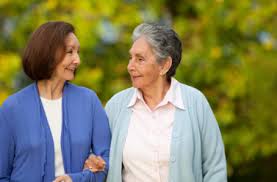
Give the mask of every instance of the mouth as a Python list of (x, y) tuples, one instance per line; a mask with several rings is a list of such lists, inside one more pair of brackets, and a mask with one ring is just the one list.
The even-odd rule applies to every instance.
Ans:
[(141, 77), (143, 76), (139, 76), (135, 75), (137, 76), (131, 76), (132, 79), (136, 79)]
[(74, 73), (76, 69), (77, 68), (65, 68), (65, 69)]

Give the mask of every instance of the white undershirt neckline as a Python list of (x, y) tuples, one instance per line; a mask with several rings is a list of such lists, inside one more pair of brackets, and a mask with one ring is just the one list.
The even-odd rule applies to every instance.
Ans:
[(42, 97), (40, 97), (43, 106), (51, 132), (53, 138), (55, 155), (55, 176), (59, 176), (64, 174), (64, 169), (62, 153), (61, 144), (62, 121), (62, 97), (58, 99), (52, 100), (47, 99)]

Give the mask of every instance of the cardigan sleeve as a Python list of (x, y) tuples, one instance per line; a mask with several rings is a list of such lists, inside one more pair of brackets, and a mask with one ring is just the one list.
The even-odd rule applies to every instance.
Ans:
[(4, 109), (2, 108), (0, 108), (0, 182), (9, 182), (11, 177), (13, 161), (14, 151), (14, 143), (12, 135), (10, 129), (6, 120), (4, 117)]
[(105, 172), (102, 172), (94, 173), (89, 170), (84, 170), (84, 171), (76, 173), (72, 173), (68, 174), (71, 178), (73, 182), (103, 182), (105, 179), (106, 174), (102, 174)]
[(111, 138), (111, 134), (109, 126), (108, 118), (102, 106), (100, 101), (96, 95), (95, 96), (95, 103), (94, 118), (92, 145), (92, 150), (95, 155), (100, 156), (105, 160), (106, 164), (105, 170), (102, 172), (95, 173), (96, 182), (97, 181), (104, 181), (104, 180), (107, 175), (109, 167), (109, 158), (110, 148)]
[(109, 166), (109, 155), (110, 147), (111, 135), (107, 116), (102, 106), (100, 101), (96, 95), (97, 94), (93, 94), (92, 98), (93, 106), (92, 114), (93, 116), (92, 123), (93, 121), (92, 141), (91, 145), (92, 147), (92, 151), (95, 155), (100, 156), (105, 160), (106, 164), (104, 171), (94, 173), (89, 170), (85, 170), (81, 172), (77, 173), (72, 173), (68, 174), (72, 179), (73, 182), (101, 182), (105, 181), (108, 172)]
[(227, 173), (224, 146), (221, 135), (220, 130), (215, 117), (207, 100), (203, 94), (202, 97), (201, 112), (198, 113), (202, 115), (201, 117), (202, 123), (201, 131), (202, 151), (202, 160), (203, 180), (205, 182), (227, 182)]

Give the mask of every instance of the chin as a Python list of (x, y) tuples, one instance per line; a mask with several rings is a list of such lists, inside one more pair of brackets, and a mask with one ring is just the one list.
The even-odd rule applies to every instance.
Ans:
[(65, 77), (65, 80), (70, 81), (74, 80), (75, 77), (73, 76), (69, 77)]
[(73, 81), (74, 80), (74, 76), (73, 78), (67, 79), (69, 81)]
[(132, 86), (135, 88), (139, 89), (143, 87), (142, 86), (141, 84), (132, 82)]
[(67, 75), (65, 76), (66, 80), (70, 81), (74, 80), (75, 76), (75, 74), (69, 74), (71, 75)]

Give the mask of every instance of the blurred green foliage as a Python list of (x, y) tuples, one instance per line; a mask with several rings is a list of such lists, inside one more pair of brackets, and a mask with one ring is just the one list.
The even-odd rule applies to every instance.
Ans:
[[(136, 0), (108, 0), (104, 1), (90, 0), (74, 0), (70, 1), (56, 0), (0, 0), (0, 105), (8, 96), (29, 83), (21, 70), (20, 56), (31, 33), (42, 23), (52, 20), (63, 20), (72, 23), (76, 28), (76, 32), (81, 45), (81, 56), (82, 64), (74, 82), (95, 90), (104, 104), (114, 93), (130, 86), (130, 83), (126, 68), (128, 60), (128, 53), (131, 43), (131, 33), (135, 26), (145, 21), (155, 21), (172, 26), (181, 37), (183, 44), (183, 59), (177, 73), (176, 78), (180, 81), (200, 89), (207, 97), (217, 117), (226, 147), (229, 181), (271, 181), (276, 177), (277, 161), (277, 119), (276, 115), (277, 107), (277, 30), (277, 1), (271, 0), (245, 0), (241, 1), (221, 0), (177, 0), (173, 1), (165, 0), (140, 1)], [(264, 166), (273, 170), (263, 170)]]

